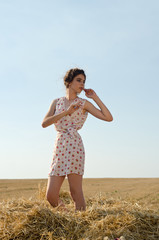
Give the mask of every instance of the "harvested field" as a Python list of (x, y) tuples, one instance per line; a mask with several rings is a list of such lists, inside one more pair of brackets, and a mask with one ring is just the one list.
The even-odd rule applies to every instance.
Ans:
[[(87, 208), (86, 212), (74, 212), (74, 205), (68, 191), (67, 179), (65, 182), (60, 195), (69, 210), (67, 213), (61, 209), (55, 208), (53, 209), (45, 199), (46, 184), (46, 180), (12, 180), (12, 187), (6, 182), (11, 180), (1, 180), (0, 185), (1, 189), (8, 188), (8, 194), (3, 193), (1, 196), (0, 211), (0, 239), (56, 239), (61, 240), (67, 239), (104, 240), (109, 239), (113, 240), (122, 236), (127, 240), (155, 240), (159, 239), (159, 179), (84, 179), (84, 191), (86, 196)], [(28, 189), (23, 191), (22, 186), (15, 181), (23, 181), (23, 188)], [(14, 198), (13, 190), (16, 185), (17, 190)], [(29, 181), (25, 185), (24, 181)], [(21, 197), (19, 194), (21, 191)], [(26, 193), (28, 191), (28, 196)], [(38, 189), (39, 182), (40, 184)]]

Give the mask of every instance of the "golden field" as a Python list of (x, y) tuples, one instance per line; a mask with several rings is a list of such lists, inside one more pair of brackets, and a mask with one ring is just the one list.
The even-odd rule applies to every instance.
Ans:
[(104, 240), (108, 239), (113, 240), (117, 238), (129, 240), (155, 240), (159, 239), (159, 178), (143, 178), (125, 179), (119, 178), (87, 179), (83, 178), (83, 189), (87, 204), (87, 208), (85, 212), (74, 212), (74, 204), (69, 194), (69, 189), (67, 179), (65, 180), (61, 190), (61, 197), (65, 203), (69, 211), (65, 212), (57, 208), (53, 209), (45, 199), (45, 195), (47, 179), (0, 180), (0, 239), (57, 239), (62, 240), (67, 239), (78, 240)]

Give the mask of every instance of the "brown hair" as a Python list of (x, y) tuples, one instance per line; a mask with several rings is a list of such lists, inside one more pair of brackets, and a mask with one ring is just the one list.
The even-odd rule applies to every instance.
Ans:
[(64, 83), (66, 87), (67, 88), (68, 88), (70, 83), (73, 81), (74, 77), (75, 77), (80, 74), (83, 74), (86, 80), (86, 76), (84, 70), (77, 68), (73, 68), (75, 69), (71, 69), (67, 71), (64, 77)]

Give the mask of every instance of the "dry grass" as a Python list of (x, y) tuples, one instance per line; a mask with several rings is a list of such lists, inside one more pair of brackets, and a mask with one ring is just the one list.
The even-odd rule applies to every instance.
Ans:
[(62, 191), (60, 195), (70, 212), (65, 212), (56, 208), (53, 209), (45, 199), (45, 195), (46, 187), (39, 187), (39, 191), (37, 192), (36, 196), (29, 199), (22, 198), (9, 200), (3, 200), (0, 204), (0, 239), (23, 239), (21, 240), (30, 239), (34, 240), (39, 239), (49, 239), (47, 240), (55, 239), (62, 240), (66, 239), (71, 240), (99, 240), (114, 239), (123, 236), (127, 240), (155, 240), (159, 239), (159, 217), (157, 209), (150, 209), (144, 204), (136, 200), (129, 198), (128, 199), (119, 197), (107, 197), (106, 194), (97, 194), (96, 196), (87, 198), (87, 210), (84, 212), (74, 212), (74, 205), (68, 192)]
[[(131, 197), (134, 199), (146, 201), (146, 204), (151, 202), (153, 198), (158, 200), (159, 205), (159, 178), (101, 178), (83, 178), (83, 188), (85, 197), (91, 197), (95, 195), (100, 192), (106, 193), (108, 198), (112, 196), (115, 197), (122, 197), (124, 198)], [(45, 186), (47, 183), (47, 179), (0, 179), (0, 201), (5, 199), (18, 198), (22, 196), (28, 199), (33, 196), (38, 189), (38, 185)], [(62, 190), (69, 191), (68, 181), (66, 178), (62, 186)], [(150, 208), (154, 207), (154, 201), (153, 203)]]

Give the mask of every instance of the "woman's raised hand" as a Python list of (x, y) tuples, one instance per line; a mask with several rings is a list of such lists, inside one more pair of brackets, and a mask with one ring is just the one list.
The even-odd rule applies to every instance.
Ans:
[(67, 114), (72, 114), (73, 113), (81, 107), (82, 103), (82, 102), (79, 101), (79, 102), (75, 104), (71, 104), (68, 108), (67, 110)]
[(95, 91), (92, 89), (82, 89), (85, 91), (85, 95), (89, 98), (92, 98), (93, 99), (96, 95)]

